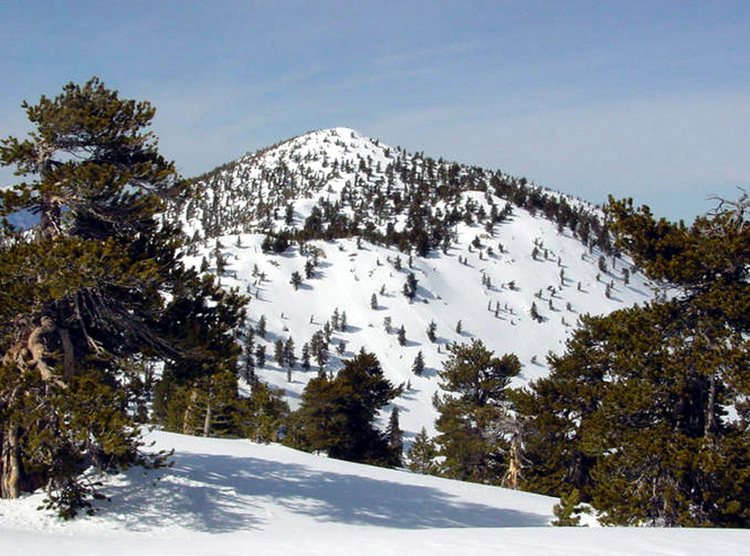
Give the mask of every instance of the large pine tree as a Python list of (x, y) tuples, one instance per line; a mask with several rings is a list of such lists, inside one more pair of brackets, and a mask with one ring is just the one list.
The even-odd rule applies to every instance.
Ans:
[(559, 495), (575, 488), (613, 523), (634, 524), (750, 526), (750, 477), (746, 471), (750, 465), (750, 371), (750, 283), (750, 226), (747, 221), (748, 201), (744, 197), (735, 203), (722, 203), (715, 212), (697, 219), (691, 227), (654, 219), (647, 207), (635, 210), (630, 202), (610, 202), (609, 212), (619, 248), (626, 250), (651, 278), (670, 290), (670, 297), (601, 317), (585, 317), (563, 355), (551, 357), (552, 375), (535, 383), (533, 396), (520, 404), (535, 422), (529, 439), (530, 485), (544, 492)]
[(22, 103), (34, 130), (24, 139), (9, 137), (0, 144), (1, 165), (14, 167), (22, 182), (1, 194), (3, 216), (25, 209), (39, 216), (34, 233), (22, 233), (3, 223), (0, 265), (0, 440), (2, 447), (0, 471), (2, 497), (17, 497), (23, 492), (45, 485), (51, 499), (75, 514), (89, 489), (79, 481), (79, 472), (92, 465), (106, 471), (141, 461), (137, 427), (130, 414), (135, 383), (143, 382), (140, 370), (157, 361), (164, 364), (164, 374), (186, 381), (223, 370), (234, 371), (237, 348), (231, 332), (241, 316), (242, 298), (222, 292), (212, 281), (184, 268), (178, 257), (181, 237), (177, 229), (158, 218), (166, 200), (186, 192), (172, 165), (158, 153), (155, 136), (147, 130), (156, 111), (149, 103), (124, 100), (95, 77), (83, 85), (69, 83), (56, 98), (42, 97), (36, 105)]

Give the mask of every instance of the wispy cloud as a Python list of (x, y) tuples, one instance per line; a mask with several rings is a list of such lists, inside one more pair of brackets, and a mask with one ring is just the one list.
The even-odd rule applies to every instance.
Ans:
[(460, 41), (454, 43), (413, 50), (402, 50), (381, 56), (373, 60), (372, 67), (389, 67), (410, 66), (422, 64), (427, 62), (431, 63), (448, 61), (449, 65), (455, 65), (455, 58), (478, 52), (480, 45), (478, 41)]

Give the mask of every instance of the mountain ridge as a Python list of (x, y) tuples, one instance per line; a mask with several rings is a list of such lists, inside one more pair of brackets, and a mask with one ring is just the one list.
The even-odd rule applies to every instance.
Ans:
[[(372, 234), (371, 223), (361, 209), (374, 209), (381, 218), (398, 215), (409, 224), (411, 219), (430, 224), (430, 218), (422, 214), (411, 214), (414, 204), (427, 203), (442, 214), (428, 216), (455, 220), (455, 215), (443, 214), (449, 206), (454, 210), (462, 192), (477, 191), (494, 194), (512, 205), (541, 211), (549, 218), (570, 229), (585, 242), (595, 241), (601, 249), (610, 252), (612, 248), (604, 231), (602, 212), (586, 202), (527, 182), (525, 178), (516, 178), (503, 173), (434, 158), (385, 145), (349, 128), (339, 127), (306, 133), (246, 155), (191, 180), (195, 190), (194, 197), (172, 208), (173, 216), (182, 220), (195, 240), (260, 228), (272, 231), (278, 218), (273, 212), (285, 209), (288, 201), (297, 198), (320, 200), (323, 192), (329, 203), (338, 200), (343, 213), (364, 220), (359, 226), (344, 230), (334, 227), (332, 236), (341, 237), (342, 233)], [(440, 247), (437, 238), (431, 238), (431, 244), (421, 252)], [(302, 206), (298, 217), (305, 220), (309, 215)], [(404, 199), (409, 194), (415, 199)]]

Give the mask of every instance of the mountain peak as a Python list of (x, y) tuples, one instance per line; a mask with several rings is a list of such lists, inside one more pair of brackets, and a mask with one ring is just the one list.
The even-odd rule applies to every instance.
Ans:
[(349, 136), (353, 138), (364, 138), (363, 134), (358, 131), (348, 127), (340, 126), (331, 128), (323, 129), (311, 133), (319, 133), (330, 136), (337, 137), (344, 137)]
[[(524, 365), (519, 381), (524, 383), (547, 374), (546, 354), (561, 351), (580, 314), (601, 314), (652, 298), (648, 287), (629, 262), (613, 256), (599, 212), (587, 204), (498, 172), (444, 161), (386, 146), (347, 127), (313, 131), (247, 156), (194, 181), (196, 196), (173, 210), (191, 236), (185, 262), (217, 273), (222, 284), (251, 296), (248, 326), (257, 326), (261, 318), (267, 323), (268, 336), (258, 340), (271, 354), (275, 343), (293, 338), (297, 351), (325, 328), (331, 345), (326, 370), (335, 372), (361, 348), (376, 353), (390, 381), (411, 387), (398, 403), (402, 411), (402, 427), (408, 435), (433, 426), (435, 416), (430, 399), (439, 390), (437, 371), (447, 356), (447, 345), (479, 338), (495, 353), (516, 353)], [(315, 370), (292, 371), (267, 359), (257, 372), (263, 380), (288, 392), (293, 405)], [(419, 377), (412, 373), (412, 362), (421, 351), (426, 369)], [(433, 322), (437, 330), (434, 341), (426, 332)], [(410, 278), (417, 283), (406, 292), (405, 285)]]

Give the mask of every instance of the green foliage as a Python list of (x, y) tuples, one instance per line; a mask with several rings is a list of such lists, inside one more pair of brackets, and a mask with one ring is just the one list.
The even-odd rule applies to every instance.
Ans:
[(354, 359), (344, 361), (344, 367), (334, 379), (322, 374), (310, 380), (303, 393), (301, 406), (290, 418), (289, 430), (285, 442), (293, 447), (309, 451), (322, 451), (335, 458), (388, 466), (398, 465), (400, 457), (389, 443), (387, 436), (375, 428), (374, 424), (378, 411), (401, 393), (401, 389), (395, 387), (383, 377), (383, 372), (375, 355), (361, 351)]
[(46, 238), (68, 231), (75, 236), (100, 238), (126, 231), (151, 231), (157, 229), (153, 217), (161, 207), (161, 199), (177, 192), (173, 165), (165, 161), (157, 152), (155, 138), (152, 133), (141, 131), (149, 125), (156, 111), (149, 103), (121, 100), (116, 91), (108, 90), (96, 77), (82, 86), (71, 83), (65, 86), (62, 94), (52, 100), (43, 95), (37, 105), (22, 104), (31, 123), (35, 125), (35, 132), (22, 142), (12, 136), (2, 141), (0, 156), (3, 166), (15, 165), (19, 176), (37, 175), (40, 179), (34, 183), (24, 183), (3, 194), (4, 211), (11, 212), (24, 207), (40, 213), (41, 223), (38, 233)]
[(314, 273), (315, 265), (312, 259), (308, 258), (305, 263), (304, 271), (305, 273), (305, 278), (309, 280), (310, 279), (314, 278)]
[[(481, 222), (487, 233), (492, 234), (494, 225), (508, 219), (515, 207), (524, 208), (557, 223), (558, 230), (568, 228), (585, 243), (595, 244), (605, 251), (609, 248), (609, 236), (599, 216), (588, 208), (529, 184), (525, 179), (511, 177), (499, 171), (490, 171), (427, 157), (420, 153), (410, 155), (396, 148), (383, 163), (362, 158), (357, 162), (345, 159), (329, 165), (323, 153), (312, 152), (303, 159), (293, 157), (269, 168), (260, 168), (264, 179), (235, 181), (237, 176), (247, 175), (254, 164), (246, 159), (220, 167), (192, 182), (200, 189), (216, 193), (185, 201), (175, 209), (194, 214), (200, 227), (211, 237), (233, 233), (253, 223), (268, 231), (270, 236), (264, 246), (267, 251), (274, 251), (274, 241), (281, 225), (292, 227), (283, 231), (289, 241), (326, 240), (356, 237), (359, 248), (362, 238), (377, 244), (397, 247), (401, 252), (423, 257), (438, 247), (446, 254), (453, 240), (456, 224), (462, 221), (470, 225)], [(291, 202), (300, 197), (319, 198), (301, 228), (297, 229)], [(345, 171), (351, 184), (344, 187), (338, 196), (316, 194), (343, 177)], [(487, 203), (466, 200), (465, 192), (483, 192)], [(231, 211), (216, 211), (217, 196)], [(476, 248), (483, 248), (478, 236), (473, 243)], [(398, 257), (393, 263), (400, 269), (402, 261)]]
[(532, 304), (530, 310), (530, 315), (532, 319), (538, 322), (543, 322), (543, 318), (540, 314), (538, 310), (537, 306), (535, 302), (532, 302)]
[(579, 505), (580, 499), (580, 494), (577, 489), (573, 489), (567, 494), (561, 495), (560, 502), (553, 507), (553, 512), (556, 518), (551, 522), (553, 526), (566, 527), (575, 527), (580, 525), (580, 514), (584, 509)]
[(416, 435), (412, 444), (407, 453), (408, 468), (414, 472), (424, 474), (436, 474), (438, 469), (436, 461), (438, 454), (438, 450), (434, 443), (428, 436), (425, 428), (423, 427), (420, 432)]
[(260, 338), (265, 339), (267, 330), (267, 324), (266, 320), (265, 315), (261, 315), (257, 322), (256, 331)]
[(282, 397), (283, 392), (275, 390), (260, 381), (254, 381), (249, 399), (238, 394), (236, 377), (231, 373), (225, 372), (203, 377), (184, 385), (179, 385), (167, 379), (160, 381), (155, 390), (155, 417), (165, 430), (209, 437), (238, 437), (249, 438), (256, 442), (273, 442), (278, 441), (290, 409)]
[(266, 253), (272, 252), (278, 254), (285, 252), (289, 247), (290, 243), (288, 231), (276, 234), (267, 234), (261, 245), (263, 252)]
[(274, 389), (263, 383), (258, 382), (254, 385), (249, 399), (243, 402), (243, 411), (240, 416), (240, 428), (238, 432), (240, 436), (249, 438), (256, 442), (278, 442), (282, 431), (286, 423), (289, 413), (289, 405), (282, 399), (283, 391)]
[(393, 406), (386, 431), (386, 436), (389, 449), (392, 456), (394, 467), (401, 467), (403, 463), (403, 432), (400, 427), (398, 407)]
[(309, 345), (311, 354), (317, 363), (320, 371), (323, 371), (329, 359), (329, 345), (324, 333), (320, 330), (313, 334)]
[(302, 278), (299, 272), (297, 271), (293, 271), (291, 275), (290, 283), (291, 283), (295, 290), (299, 290), (298, 289), (302, 282)]
[(535, 382), (531, 396), (519, 398), (519, 410), (533, 419), (534, 429), (528, 440), (527, 453), (532, 462), (528, 484), (536, 490), (551, 494), (579, 489), (582, 498), (604, 513), (606, 523), (750, 527), (750, 473), (750, 433), (748, 429), (750, 382), (750, 318), (750, 288), (748, 278), (750, 255), (750, 229), (744, 221), (744, 198), (737, 204), (728, 203), (708, 217), (697, 218), (692, 227), (654, 220), (646, 207), (633, 211), (631, 202), (611, 202), (609, 209), (619, 246), (627, 250), (654, 280), (667, 282), (678, 292), (675, 297), (597, 317), (582, 317), (580, 328), (569, 341), (565, 355), (550, 356), (551, 376)]
[(183, 267), (176, 252), (183, 242), (179, 230), (157, 219), (168, 200), (187, 192), (172, 166), (158, 154), (154, 135), (146, 130), (155, 112), (149, 103), (122, 99), (95, 78), (83, 85), (68, 84), (54, 100), (43, 96), (37, 105), (22, 104), (35, 130), (25, 139), (7, 138), (0, 144), (0, 160), (27, 180), (0, 194), (3, 215), (26, 208), (40, 216), (34, 236), (16, 234), (4, 223), (0, 260), (0, 350), (3, 366), (0, 384), (0, 422), (2, 497), (14, 497), (44, 485), (50, 503), (68, 518), (87, 505), (86, 497), (95, 494), (95, 488), (82, 482), (81, 472), (92, 466), (104, 472), (146, 461), (139, 454), (139, 435), (130, 410), (142, 412), (149, 393), (147, 370), (153, 361), (164, 362), (164, 375), (176, 381), (193, 380), (235, 367), (238, 350), (231, 333), (242, 317), (244, 299), (232, 292), (223, 292), (211, 280)]
[(476, 482), (500, 484), (507, 464), (504, 454), (508, 448), (504, 433), (500, 428), (500, 423), (507, 418), (509, 405), (508, 390), (510, 380), (520, 372), (520, 363), (515, 355), (507, 354), (499, 359), (477, 339), (468, 344), (449, 346), (450, 355), (438, 373), (441, 380), (440, 386), (447, 393), (435, 397), (434, 404), (439, 414), (435, 425), (440, 434), (435, 439), (440, 448), (440, 455), (444, 457), (443, 472), (447, 477)]

